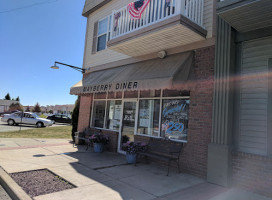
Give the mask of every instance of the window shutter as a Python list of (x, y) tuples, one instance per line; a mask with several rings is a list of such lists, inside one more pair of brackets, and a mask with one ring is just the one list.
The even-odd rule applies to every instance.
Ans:
[(97, 36), (98, 32), (98, 22), (95, 22), (94, 25), (93, 41), (92, 48), (92, 54), (95, 54), (97, 51), (97, 38), (98, 34)]

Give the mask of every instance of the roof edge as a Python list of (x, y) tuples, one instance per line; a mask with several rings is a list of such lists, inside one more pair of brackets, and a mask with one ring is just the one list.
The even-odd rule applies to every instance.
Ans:
[(95, 0), (97, 1), (91, 0), (86, 0), (85, 3), (82, 14), (82, 16), (86, 17), (100, 8), (106, 4), (112, 1), (113, 0)]

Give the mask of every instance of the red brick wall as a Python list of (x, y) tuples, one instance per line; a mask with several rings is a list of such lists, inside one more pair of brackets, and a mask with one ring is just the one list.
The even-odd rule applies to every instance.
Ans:
[(145, 136), (135, 135), (134, 138), (135, 141), (138, 142), (143, 142), (147, 144), (148, 144), (149, 140), (150, 137)]
[(184, 172), (190, 173), (202, 177), (206, 177), (207, 173), (208, 145), (211, 141), (212, 121), (212, 114), (213, 92), (213, 75), (214, 64), (215, 50), (214, 46), (210, 47), (204, 48), (195, 51), (194, 66), (195, 81), (193, 85), (194, 85), (190, 91), (190, 100), (188, 136), (188, 142), (185, 147), (181, 160), (181, 167)]
[(106, 147), (108, 151), (113, 152), (117, 152), (118, 142), (118, 136), (119, 132), (112, 131), (106, 130), (102, 130), (102, 133), (107, 136), (108, 136), (109, 140), (109, 145), (108, 143)]
[(270, 197), (272, 197), (272, 192), (271, 188), (272, 182), (272, 158), (245, 153), (237, 152), (233, 154), (232, 160), (233, 172), (233, 185), (239, 187)]
[(94, 132), (92, 133), (100, 132), (104, 135), (108, 136), (109, 140), (109, 142), (106, 146), (106, 149), (107, 151), (116, 153), (117, 152), (118, 144), (118, 139), (119, 131), (115, 131), (107, 130), (97, 129), (92, 127), (91, 130)]
[(80, 96), (80, 107), (79, 112), (78, 127), (78, 131), (84, 131), (84, 129), (90, 126), (90, 117), (92, 102), (92, 96), (90, 95), (86, 96)]
[[(208, 145), (211, 141), (212, 121), (213, 81), (213, 76), (215, 50), (214, 47), (210, 47), (201, 49), (195, 51), (194, 65), (194, 69), (195, 81), (181, 85), (181, 89), (188, 90), (190, 91), (190, 105), (189, 118), (188, 141), (184, 148), (184, 151), (180, 160), (180, 166), (182, 171), (202, 177), (206, 177), (207, 173)], [(148, 143), (149, 138), (144, 136), (135, 136), (135, 140), (144, 142)]]

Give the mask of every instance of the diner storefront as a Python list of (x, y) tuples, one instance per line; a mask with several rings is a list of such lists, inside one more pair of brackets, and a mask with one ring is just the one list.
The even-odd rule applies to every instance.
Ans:
[(176, 90), (152, 90), (149, 91), (121, 92), (119, 97), (114, 98), (114, 96), (119, 94), (114, 93), (102, 96), (102, 94), (96, 94), (93, 102), (91, 116), (91, 127), (116, 131), (120, 132), (118, 143), (118, 150), (120, 153), (122, 144), (128, 141), (134, 141), (134, 135), (163, 138), (174, 140), (180, 142), (187, 142), (188, 119), (190, 99), (189, 92), (185, 92)]
[(71, 88), (71, 94), (79, 95), (81, 97), (78, 129), (81, 131), (88, 127), (99, 129), (110, 138), (109, 150), (115, 152), (123, 153), (121, 148), (122, 144), (128, 141), (143, 141), (148, 142), (149, 138), (164, 138), (179, 142), (186, 143), (180, 165), (184, 171), (189, 171), (194, 174), (206, 177), (207, 150), (210, 140), (212, 112), (213, 76), (213, 67), (214, 47), (208, 47), (203, 49), (172, 55), (162, 59), (158, 58), (118, 67), (96, 71), (84, 74), (83, 80), (79, 83)]

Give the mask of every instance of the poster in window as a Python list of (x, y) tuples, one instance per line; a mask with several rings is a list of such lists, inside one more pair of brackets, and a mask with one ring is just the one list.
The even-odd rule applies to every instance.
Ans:
[(121, 119), (121, 105), (115, 105), (114, 118), (114, 119), (119, 120)]
[(149, 127), (150, 118), (149, 115), (149, 111), (148, 107), (147, 109), (143, 108), (145, 109), (140, 109), (139, 112), (139, 121), (140, 119), (139, 124), (139, 126), (142, 127)]
[(189, 100), (179, 99), (174, 99), (170, 100), (164, 100), (163, 102), (162, 115), (162, 128), (161, 126), (162, 133), (165, 137), (170, 139), (185, 140), (187, 139), (188, 119), (189, 105), (190, 101)]
[(134, 122), (135, 120), (135, 111), (133, 110), (125, 110), (124, 113), (124, 119), (123, 117), (124, 121), (130, 122)]
[(113, 118), (114, 110), (114, 106), (112, 105), (110, 105), (109, 110), (109, 119), (112, 120)]

